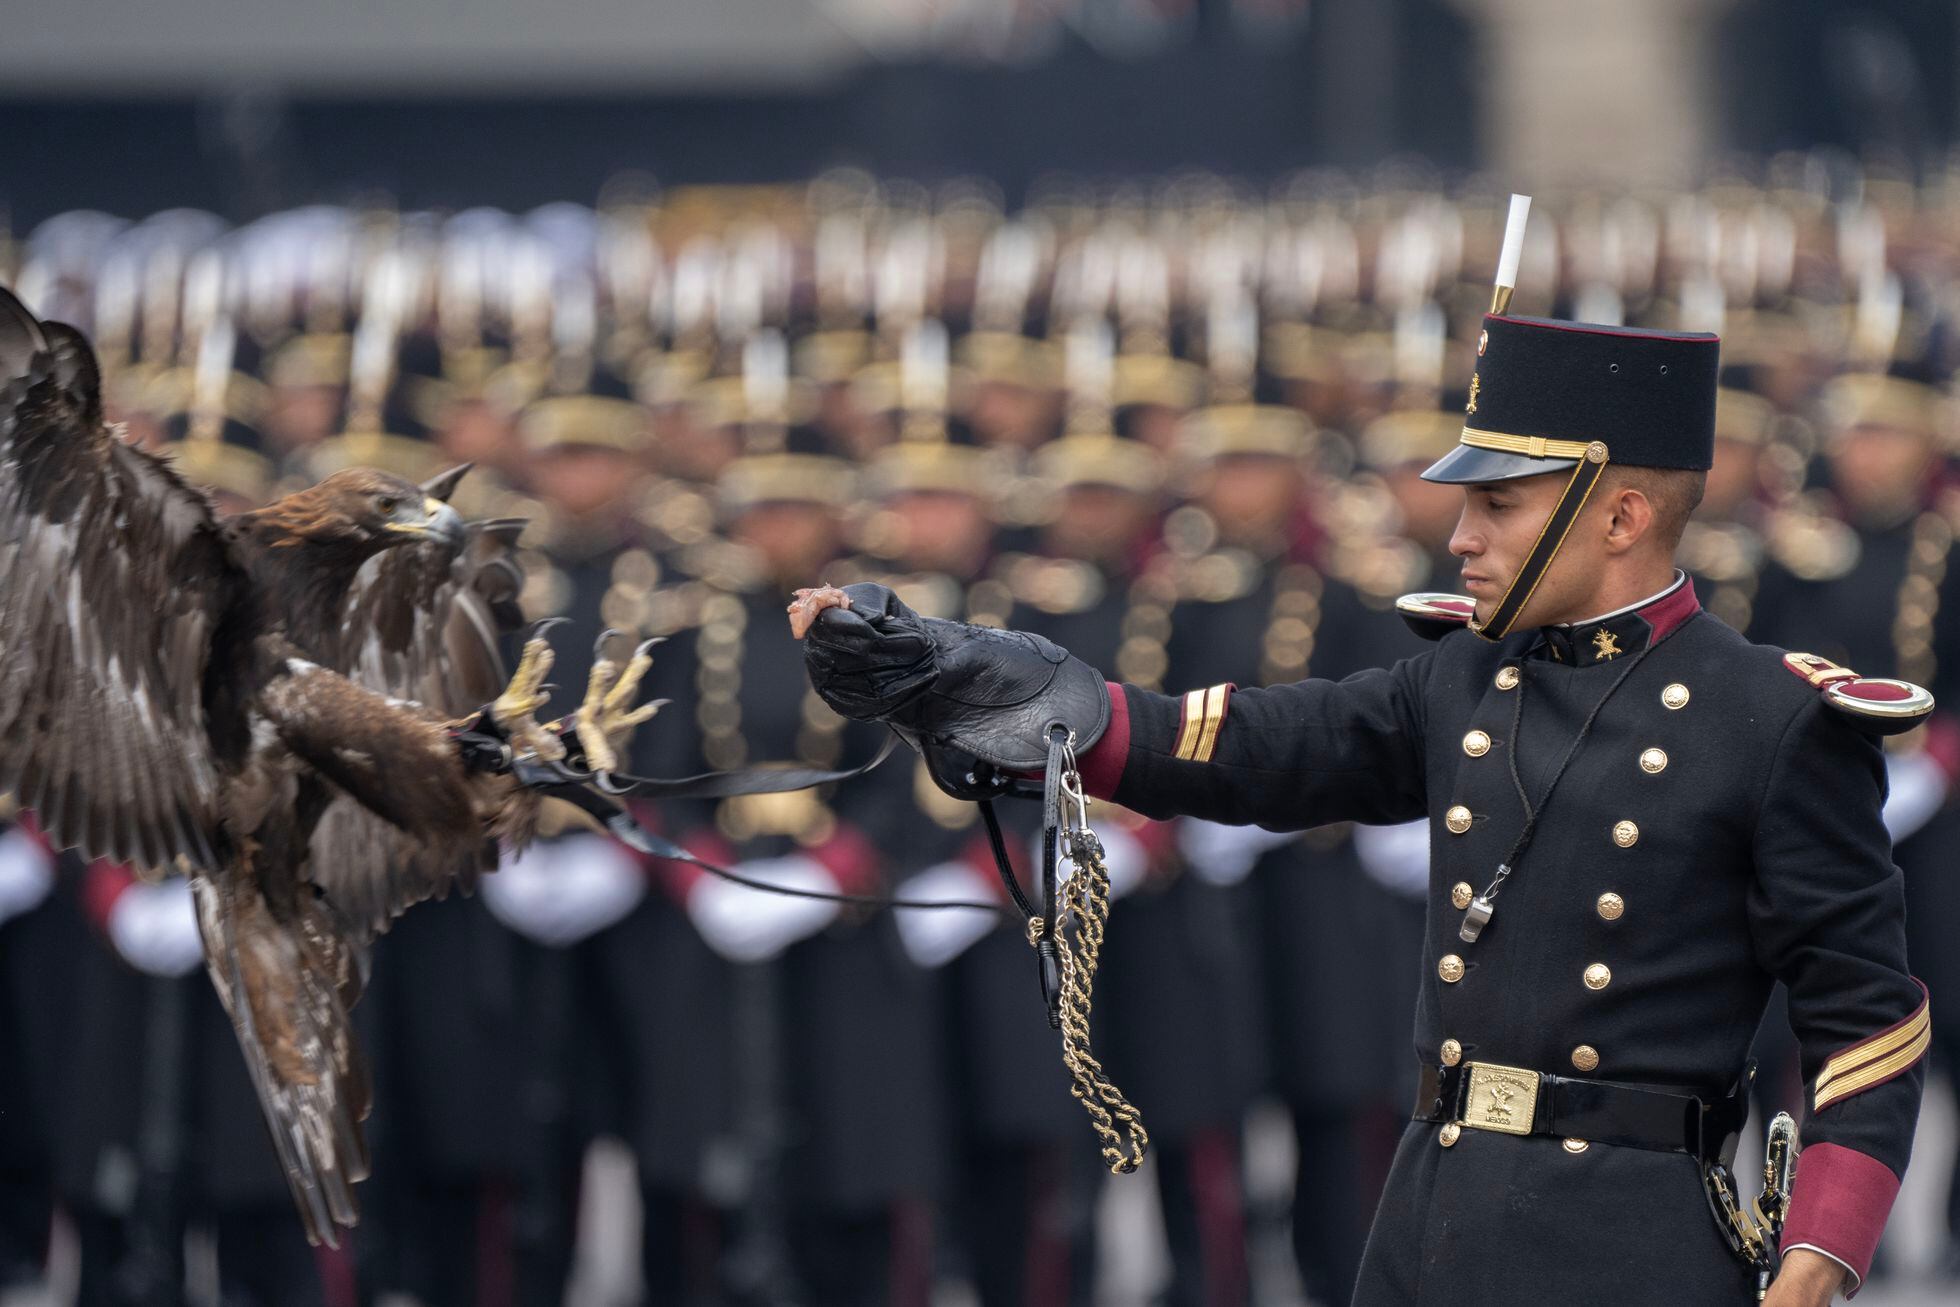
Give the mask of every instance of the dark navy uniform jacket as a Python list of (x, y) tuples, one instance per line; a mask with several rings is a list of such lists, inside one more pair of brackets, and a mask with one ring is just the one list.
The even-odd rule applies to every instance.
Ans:
[[(1880, 814), (1885, 779), (1879, 745), (1769, 647), (1754, 645), (1700, 609), (1686, 581), (1638, 609), (1577, 627), (1521, 631), (1492, 644), (1461, 628), (1391, 668), (1265, 689), (1215, 688), (1178, 697), (1114, 688), (1111, 728), (1083, 760), (1091, 790), (1142, 813), (1296, 829), (1335, 821), (1431, 823), (1431, 888), (1415, 1036), (1419, 1062), (1479, 1061), (1721, 1099), (1738, 1085), (1773, 979), (1786, 983), (1809, 1098), (1785, 1247), (1811, 1246), (1864, 1275), (1907, 1161), (1922, 1087), (1927, 994), (1907, 972), (1901, 884)], [(1522, 1300), (1673, 1304), (1743, 1299), (1747, 1276), (1708, 1216), (1697, 1162), (1687, 1155), (1414, 1123), (1404, 1136), (1371, 1238), (1356, 1303), (1507, 1304)], [(1537, 828), (1478, 943), (1460, 941), (1461, 907), (1486, 886), (1526, 820), (1518, 783), (1541, 810)], [(1545, 804), (1543, 793), (1586, 718), (1636, 657)]]

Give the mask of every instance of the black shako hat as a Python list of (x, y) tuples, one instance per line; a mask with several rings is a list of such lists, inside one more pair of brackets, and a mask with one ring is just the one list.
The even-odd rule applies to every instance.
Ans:
[(1705, 471), (1712, 463), (1720, 338), (1711, 333), (1679, 333), (1491, 314), (1484, 319), (1459, 445), (1421, 474), (1432, 482), (1470, 484), (1518, 478), (1573, 468), (1580, 461)]

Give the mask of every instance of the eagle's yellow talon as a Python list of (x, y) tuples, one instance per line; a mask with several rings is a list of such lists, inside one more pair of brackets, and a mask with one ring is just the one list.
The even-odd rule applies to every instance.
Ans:
[(657, 702), (631, 708), (643, 678), (652, 661), (649, 651), (656, 642), (650, 641), (640, 646), (624, 667), (610, 659), (600, 658), (594, 663), (582, 703), (572, 716), (572, 728), (584, 750), (588, 766), (594, 771), (614, 771), (619, 768), (618, 750), (623, 748), (633, 729), (653, 717), (662, 703)]
[(491, 705), (490, 716), (505, 732), (512, 745), (518, 752), (553, 761), (563, 758), (566, 750), (560, 740), (536, 722), (534, 714), (548, 703), (550, 697), (541, 689), (555, 660), (555, 653), (544, 639), (534, 636), (524, 647), (518, 666), (505, 690)]

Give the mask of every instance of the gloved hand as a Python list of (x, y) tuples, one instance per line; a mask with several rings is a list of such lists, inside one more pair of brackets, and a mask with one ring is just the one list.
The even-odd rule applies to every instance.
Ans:
[(1908, 838), (1928, 822), (1945, 803), (1948, 793), (1948, 782), (1945, 772), (1925, 749), (1886, 755), (1888, 794), (1882, 810), (1882, 818), (1895, 844)]
[(46, 898), (53, 885), (54, 861), (44, 848), (16, 826), (0, 834), (0, 923), (34, 909)]
[(1418, 899), (1427, 895), (1429, 875), (1429, 823), (1424, 818), (1388, 826), (1359, 825), (1353, 829), (1356, 852), (1365, 872), (1379, 884), (1404, 897)]
[(146, 974), (167, 978), (182, 977), (197, 969), (205, 958), (191, 886), (187, 880), (174, 877), (157, 884), (133, 882), (117, 896), (107, 918), (107, 931), (114, 949), (127, 963)]
[[(831, 901), (773, 894), (704, 874), (687, 893), (686, 908), (690, 919), (709, 947), (729, 961), (748, 964), (773, 958), (785, 948), (826, 928), (838, 915), (842, 907)], [(822, 865), (806, 855), (796, 854), (741, 863), (732, 870), (750, 879), (792, 889), (836, 893), (839, 884)]]
[(1273, 832), (1256, 826), (1230, 825), (1185, 817), (1177, 825), (1178, 848), (1190, 873), (1205, 883), (1223, 887), (1242, 882), (1264, 854), (1296, 838), (1298, 834)]
[(1107, 687), (1100, 673), (1040, 636), (919, 617), (882, 584), (862, 583), (842, 589), (803, 590), (792, 609), (793, 629), (807, 624), (805, 666), (818, 695), (845, 718), (885, 721), (927, 758), (937, 782), (956, 782), (964, 768), (943, 758), (948, 750), (985, 761), (1007, 772), (1041, 771), (1047, 760), (1046, 726), (1057, 720), (1075, 732), (1077, 752), (1086, 751), (1103, 733), (1111, 716)]
[[(1000, 915), (976, 910), (950, 909), (929, 910), (898, 908), (892, 909), (902, 944), (913, 963), (928, 970), (946, 965), (1002, 923)], [(903, 883), (902, 898), (931, 902), (959, 900), (989, 902), (997, 896), (996, 881), (969, 863), (956, 860), (935, 865)]]
[(620, 921), (637, 906), (647, 890), (646, 876), (632, 855), (612, 839), (595, 834), (577, 834), (562, 839), (536, 842), (480, 883), (485, 906), (506, 926), (547, 947), (561, 948), (570, 946)]
[[(1111, 901), (1122, 898), (1142, 884), (1149, 872), (1149, 854), (1135, 835), (1119, 826), (1107, 825), (1095, 831), (1103, 847), (1105, 868), (1108, 874)], [(1057, 864), (1058, 884), (1065, 885), (1075, 869), (1073, 862), (1065, 855), (1060, 855)], [(1034, 842), (1034, 866), (1041, 866), (1041, 838), (1038, 833)]]

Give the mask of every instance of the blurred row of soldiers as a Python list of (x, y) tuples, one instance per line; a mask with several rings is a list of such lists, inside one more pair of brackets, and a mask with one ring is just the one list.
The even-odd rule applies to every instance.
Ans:
[[(671, 776), (777, 758), (848, 765), (878, 744), (811, 696), (781, 611), (794, 586), (879, 578), (922, 613), (1041, 631), (1121, 680), (1165, 689), (1343, 675), (1415, 652), (1391, 605), (1399, 593), (1455, 587), (1448, 544), (1461, 496), (1416, 477), (1462, 428), (1495, 210), (1430, 193), (1308, 194), (1249, 209), (1220, 193), (1001, 214), (964, 191), (927, 204), (849, 176), (788, 193), (430, 220), (306, 210), (234, 232), (184, 213), (130, 227), (79, 214), (26, 242), (21, 283), (38, 309), (91, 327), (132, 438), (171, 445), (185, 474), (238, 508), (352, 463), (423, 476), (467, 460), (466, 515), (527, 517), (525, 611), (571, 618), (558, 681), (583, 684), (580, 651), (606, 630), (663, 637), (651, 692), (673, 700), (637, 741), (634, 771)], [(187, 895), (48, 856), (26, 824), (0, 835), (0, 1066), (0, 1284), (37, 1275), (53, 1199), (74, 1219), (87, 1303), (175, 1302), (184, 1224), (212, 1238), (225, 1302), (340, 1303), (398, 1292), (437, 1305), (557, 1302), (574, 1261), (581, 1164), (594, 1137), (623, 1139), (638, 1163), (645, 1302), (924, 1303), (937, 1280), (966, 1279), (985, 1305), (1082, 1303), (1130, 1241), (1098, 1241), (1099, 1169), (1017, 926), (969, 911), (868, 913), (762, 894), (651, 862), (571, 824), (463, 899), (417, 909), (381, 943), (361, 1015), (375, 1059), (374, 1174), (351, 1258), (316, 1260), (301, 1241), (226, 1024), (202, 979)], [(1798, 171), (1793, 182), (1652, 202), (1574, 197), (1527, 244), (1561, 316), (1724, 330), (1726, 373), (1714, 474), (1681, 556), (1709, 610), (1757, 638), (1960, 694), (1948, 347), (1957, 250), (1931, 219), (1944, 192), (1867, 186), (1845, 202)], [(1117, 889), (1097, 1005), (1099, 1052), (1150, 1125), (1170, 1265), (1164, 1302), (1232, 1305), (1277, 1292), (1257, 1232), (1285, 1230), (1307, 1296), (1342, 1303), (1416, 1073), (1409, 1039), (1428, 852), (1423, 828), (1333, 828), (1292, 836), (1099, 812)], [(820, 792), (669, 806), (644, 819), (718, 862), (788, 887), (1004, 901), (974, 809), (943, 798), (904, 751), (870, 774)], [(1942, 872), (1960, 855), (1960, 732), (1944, 717), (1894, 751), (1889, 816), (1911, 897), (1915, 971), (1940, 991), (1960, 892)], [(1247, 1208), (1245, 1120), (1259, 1102), (1283, 1105), (1298, 1146), (1291, 1210)], [(1799, 1092), (1772, 1027), (1762, 1045), (1769, 1097)], [(1949, 1014), (1934, 1051), (1952, 1074), (1960, 1038)], [(1023, 811), (1009, 844), (1027, 862), (1037, 836)]]

